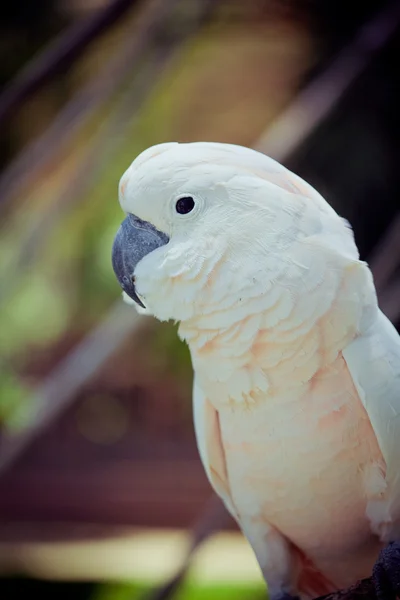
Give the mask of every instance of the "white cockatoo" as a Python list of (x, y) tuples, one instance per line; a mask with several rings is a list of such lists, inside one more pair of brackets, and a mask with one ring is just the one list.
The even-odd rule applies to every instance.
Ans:
[(398, 548), (394, 542), (400, 539), (400, 336), (378, 307), (371, 271), (359, 256), (349, 224), (343, 220), (313, 187), (269, 157), (248, 148), (220, 143), (172, 143), (153, 146), (138, 156), (120, 179), (119, 202), (127, 215), (116, 236), (113, 248), (113, 267), (124, 292), (145, 311), (159, 319), (180, 321), (179, 334), (189, 345), (194, 372), (194, 422), (200, 456), (211, 485), (230, 511), (253, 548), (273, 600), (291, 595), (308, 599), (348, 586), (374, 573), (378, 591), (388, 582), (395, 587), (400, 583), (387, 564), (382, 548)]

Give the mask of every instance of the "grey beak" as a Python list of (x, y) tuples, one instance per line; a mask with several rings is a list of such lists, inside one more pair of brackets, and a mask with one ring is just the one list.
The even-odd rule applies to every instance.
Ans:
[(112, 265), (116, 276), (122, 288), (136, 303), (145, 308), (144, 305), (137, 295), (135, 288), (134, 271), (136, 266), (142, 258), (154, 250), (168, 243), (169, 239), (167, 235), (161, 232), (148, 222), (142, 220), (135, 216), (130, 214), (125, 219), (122, 223), (115, 237), (112, 250)]

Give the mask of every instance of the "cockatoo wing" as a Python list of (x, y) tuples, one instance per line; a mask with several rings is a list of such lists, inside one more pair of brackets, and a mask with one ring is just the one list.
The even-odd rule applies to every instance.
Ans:
[(193, 405), (194, 423), (196, 436), (200, 457), (209, 480), (214, 490), (218, 494), (233, 517), (236, 518), (236, 512), (231, 495), (228, 478), (225, 454), (222, 442), (218, 411), (215, 408), (207, 398), (198, 384), (195, 377), (193, 389)]
[[(386, 515), (376, 514), (372, 521), (372, 525), (382, 532), (384, 537), (400, 540), (400, 338), (395, 328), (383, 313), (379, 310), (378, 315), (363, 334), (350, 343), (343, 352), (343, 356), (346, 362), (356, 388), (369, 417), (386, 464), (386, 480), (388, 487), (388, 499), (385, 509)], [(388, 518), (392, 522), (385, 524)]]

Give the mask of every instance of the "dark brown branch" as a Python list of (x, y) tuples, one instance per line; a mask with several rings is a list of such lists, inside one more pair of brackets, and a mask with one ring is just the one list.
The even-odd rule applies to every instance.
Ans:
[(212, 493), (197, 522), (193, 525), (192, 532), (192, 543), (183, 563), (177, 573), (165, 583), (143, 594), (142, 600), (166, 600), (172, 597), (185, 578), (193, 557), (200, 545), (214, 533), (224, 527), (231, 518), (228, 513), (219, 497)]

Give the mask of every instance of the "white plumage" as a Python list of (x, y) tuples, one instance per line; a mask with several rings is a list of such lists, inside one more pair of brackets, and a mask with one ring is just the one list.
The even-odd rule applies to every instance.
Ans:
[[(367, 265), (360, 260), (351, 229), (312, 187), (269, 157), (243, 147), (215, 143), (167, 144), (149, 148), (132, 163), (120, 182), (120, 201), (124, 210), (149, 223), (169, 237), (169, 242), (146, 255), (135, 267), (136, 290), (150, 313), (162, 320), (180, 320), (180, 336), (189, 343), (195, 375), (194, 396), (194, 420), (200, 455), (210, 482), (238, 522), (253, 547), (273, 597), (285, 592), (308, 598), (353, 584), (357, 579), (369, 576), (384, 542), (400, 537), (400, 337), (378, 307), (372, 277)], [(194, 199), (194, 209), (185, 215), (176, 213), (176, 200), (187, 195)]]

